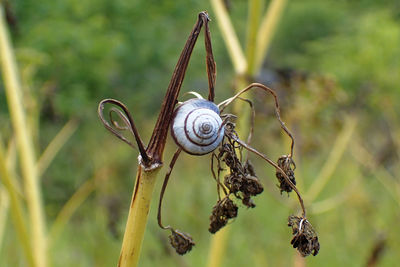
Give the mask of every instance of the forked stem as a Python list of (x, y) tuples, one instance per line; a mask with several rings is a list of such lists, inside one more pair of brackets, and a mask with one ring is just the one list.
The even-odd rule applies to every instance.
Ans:
[(229, 137), (249, 151), (254, 153), (262, 158), (275, 168), (275, 169), (281, 173), (285, 180), (289, 185), (295, 192), (297, 195), (302, 211), (302, 217), (306, 219), (306, 212), (303, 199), (302, 198), (297, 188), (292, 182), (285, 172), (273, 161), (271, 160), (265, 155), (250, 146), (241, 140), (236, 136), (232, 134), (233, 135), (229, 135)]
[[(116, 113), (122, 119), (126, 125), (127, 129), (129, 129), (134, 136), (136, 142), (143, 162), (147, 165), (150, 161), (147, 153), (138, 131), (136, 127), (132, 117), (127, 107), (121, 102), (117, 100), (113, 99), (104, 99), (99, 103), (98, 108), (98, 115), (106, 129), (113, 133), (117, 137), (135, 149), (135, 146), (125, 137), (120, 133), (121, 129), (126, 129), (119, 126), (116, 121), (112, 117), (112, 112)], [(120, 108), (124, 113), (114, 108), (112, 108), (109, 114), (112, 125), (105, 119), (103, 113), (105, 106), (108, 103), (114, 105)]]
[(280, 108), (277, 96), (274, 90), (262, 84), (258, 83), (252, 83), (245, 88), (240, 91), (232, 97), (227, 99), (217, 105), (222, 113), (226, 107), (241, 96), (244, 93), (254, 88), (259, 88), (269, 93), (273, 96), (275, 105), (275, 113), (278, 120), (281, 126), (285, 133), (289, 136), (291, 140), (291, 144), (289, 157), (293, 157), (294, 143), (294, 139), (291, 133), (285, 125), (280, 116)]

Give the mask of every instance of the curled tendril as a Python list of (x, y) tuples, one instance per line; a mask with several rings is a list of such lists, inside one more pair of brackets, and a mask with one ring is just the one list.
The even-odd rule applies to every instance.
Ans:
[[(135, 145), (118, 131), (129, 130), (133, 135), (137, 144), (140, 154), (144, 163), (151, 161), (148, 156), (144, 145), (137, 130), (132, 117), (129, 111), (125, 105), (121, 102), (117, 100), (113, 99), (104, 99), (99, 103), (98, 108), (98, 115), (106, 129), (133, 148), (136, 149)], [(106, 120), (104, 116), (104, 108), (107, 103), (117, 106), (111, 108), (109, 112), (109, 121)], [(125, 124), (125, 126), (121, 126), (113, 117), (113, 114), (116, 114)]]
[[(112, 107), (111, 109), (110, 107), (109, 115), (110, 121), (116, 129), (123, 131), (124, 130), (132, 130), (127, 126), (130, 124), (129, 121), (125, 115), (118, 109), (114, 107)], [(120, 126), (118, 122), (112, 117), (115, 112), (119, 117), (119, 118), (123, 120), (125, 124), (125, 126)]]
[(237, 99), (244, 93), (254, 88), (259, 88), (269, 93), (273, 96), (275, 104), (275, 113), (278, 120), (282, 128), (286, 134), (290, 137), (291, 141), (291, 145), (289, 157), (293, 157), (294, 143), (294, 139), (291, 133), (285, 125), (285, 123), (281, 120), (280, 113), (280, 108), (276, 93), (270, 88), (262, 84), (258, 83), (253, 83), (248, 86), (240, 91), (235, 95), (234, 96), (223, 101), (217, 105), (219, 108), (221, 113), (229, 104), (230, 104)]

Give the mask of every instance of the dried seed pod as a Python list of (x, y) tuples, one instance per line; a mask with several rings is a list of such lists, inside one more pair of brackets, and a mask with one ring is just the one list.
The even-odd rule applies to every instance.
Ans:
[(251, 174), (249, 175), (257, 177), (256, 173), (255, 172), (254, 167), (250, 161), (248, 160), (247, 160), (244, 166), (244, 170), (246, 174)]
[(250, 196), (255, 196), (263, 192), (263, 187), (260, 182), (256, 176), (252, 176), (248, 175), (245, 177), (244, 177), (241, 188), (241, 192), (245, 195)]
[[(288, 156), (284, 155), (279, 158), (277, 162), (278, 166), (282, 169), (289, 178), (293, 185), (296, 185), (296, 182), (294, 174), (295, 164), (292, 158)], [(276, 171), (276, 176), (279, 182), (280, 182), (279, 187), (282, 194), (283, 191), (288, 192), (288, 193), (292, 191), (292, 187), (289, 184), (285, 179), (283, 175), (280, 171)], [(292, 168), (293, 165), (293, 170)]]
[(169, 235), (170, 243), (175, 249), (178, 254), (183, 255), (191, 250), (192, 248), (195, 244), (192, 238), (189, 234), (181, 232), (178, 230), (171, 230), (171, 234), (170, 237)]
[(236, 157), (236, 152), (232, 145), (228, 143), (225, 143), (220, 147), (218, 157), (220, 159), (226, 164), (226, 166), (230, 168), (232, 174), (238, 171), (238, 169), (240, 162), (237, 156)]
[(212, 213), (210, 217), (210, 223), (209, 232), (211, 233), (215, 233), (227, 224), (228, 220), (237, 217), (238, 212), (238, 208), (234, 203), (229, 197), (230, 196), (227, 196), (221, 200), (219, 200), (213, 208)]
[(250, 196), (246, 196), (242, 198), (242, 203), (246, 206), (250, 208), (252, 208), (256, 207), (255, 203), (254, 202), (251, 198)]
[[(256, 175), (253, 167), (249, 161), (245, 162), (244, 167), (241, 162), (236, 158), (235, 162), (234, 167), (230, 167), (231, 173), (224, 177), (224, 185), (228, 188), (230, 193), (234, 194), (236, 198), (242, 199), (242, 203), (248, 207), (254, 208), (255, 206), (254, 202), (250, 198), (251, 196), (255, 196), (263, 192), (263, 187)], [(236, 157), (235, 153), (232, 157), (232, 158)], [(225, 159), (228, 157), (225, 155)]]
[(229, 174), (224, 177), (224, 185), (228, 188), (230, 193), (232, 193), (236, 196), (237, 193), (241, 191), (243, 176), (234, 174)]
[(292, 246), (297, 249), (302, 256), (305, 257), (311, 254), (315, 256), (319, 253), (320, 246), (317, 235), (311, 224), (307, 219), (291, 215), (288, 219), (288, 226), (292, 227), (293, 235), (294, 235), (291, 241)]

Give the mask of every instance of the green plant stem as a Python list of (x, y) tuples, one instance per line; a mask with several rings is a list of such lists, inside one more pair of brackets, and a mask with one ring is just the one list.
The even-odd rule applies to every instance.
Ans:
[(21, 180), (17, 175), (15, 171), (17, 157), (15, 140), (12, 138), (13, 139), (9, 140), (7, 150), (5, 150), (6, 163), (7, 169), (10, 174), (11, 177), (15, 177), (15, 179), (12, 179), (12, 185), (18, 196), (18, 197), (23, 198), (24, 196), (21, 184), (20, 185), (20, 180)]
[(376, 178), (384, 187), (393, 198), (400, 207), (400, 184), (394, 176), (388, 171), (383, 167), (377, 166), (376, 161), (370, 152), (361, 144), (359, 140), (356, 141), (352, 143), (351, 147), (351, 151), (354, 159), (361, 165), (365, 168), (370, 169), (372, 173)]
[(357, 124), (357, 120), (353, 117), (347, 117), (343, 126), (343, 128), (336, 139), (332, 149), (329, 155), (317, 177), (306, 194), (306, 198), (310, 203), (317, 198), (319, 194), (324, 188), (329, 181), (337, 167), (344, 152), (347, 149)]
[(19, 242), (20, 242), (28, 264), (28, 266), (39, 266), (35, 262), (32, 249), (29, 240), (30, 240), (26, 224), (26, 220), (23, 213), (22, 203), (13, 185), (12, 181), (14, 178), (7, 167), (4, 148), (2, 144), (0, 144), (0, 175), (1, 181), (4, 185), (7, 191), (9, 196), (11, 209), (10, 210), (12, 219)]
[(120, 267), (135, 267), (138, 263), (145, 230), (153, 191), (156, 179), (161, 166), (157, 165), (151, 168), (146, 169), (139, 163), (138, 168), (136, 181), (134, 189), (124, 235), (123, 242), (118, 265)]
[(65, 204), (58, 214), (50, 230), (48, 237), (49, 241), (48, 240), (49, 248), (56, 241), (59, 235), (74, 213), (82, 204), (94, 190), (95, 186), (95, 177), (82, 184)]
[(211, 4), (216, 16), (218, 25), (220, 29), (226, 46), (236, 73), (240, 74), (244, 74), (247, 69), (247, 62), (237, 36), (233, 27), (227, 11), (222, 0), (211, 0)]
[(22, 92), (18, 77), (15, 59), (11, 43), (9, 37), (4, 16), (3, 8), (0, 4), (0, 55), (6, 94), (13, 128), (15, 132), (18, 148), (22, 172), (24, 180), (25, 191), (29, 213), (29, 219), (32, 247), (34, 251), (34, 256), (37, 266), (46, 267), (46, 254), (45, 223), (39, 183), (35, 163), (35, 159), (32, 141), (27, 125), (22, 100)]
[(247, 65), (248, 67), (246, 72), (249, 76), (253, 76), (255, 73), (256, 51), (256, 46), (257, 34), (261, 16), (262, 8), (263, 4), (261, 0), (249, 0), (248, 11), (247, 31), (246, 50)]
[[(354, 179), (349, 186), (348, 186), (341, 192), (332, 197), (312, 204), (309, 208), (312, 214), (319, 214), (327, 212), (337, 207), (338, 207), (344, 203), (350, 198), (353, 193), (357, 191), (357, 187), (360, 186), (361, 174), (359, 173), (360, 174), (356, 177)], [(356, 171), (359, 172), (359, 170)]]
[(36, 165), (37, 167), (39, 177), (43, 175), (46, 170), (59, 151), (77, 129), (78, 125), (77, 121), (74, 119), (70, 119), (52, 140), (48, 145), (40, 157)]
[(225, 254), (226, 249), (229, 237), (230, 227), (229, 225), (223, 228), (211, 237), (211, 242), (210, 246), (209, 251), (207, 266), (210, 267), (217, 267), (221, 266), (222, 261)]
[(9, 198), (8, 193), (4, 187), (0, 186), (0, 251), (1, 253), (1, 248), (3, 244), (4, 239), (4, 233), (7, 221), (9, 208)]
[(256, 46), (256, 58), (254, 70), (256, 75), (261, 67), (274, 35), (278, 23), (282, 15), (287, 2), (287, 0), (272, 0), (269, 5), (267, 12), (262, 20), (261, 25), (258, 32), (258, 36)]

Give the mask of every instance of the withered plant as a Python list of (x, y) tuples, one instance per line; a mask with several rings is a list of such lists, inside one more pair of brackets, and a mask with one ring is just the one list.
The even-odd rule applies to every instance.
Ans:
[[(293, 229), (294, 236), (292, 243), (300, 252), (304, 256), (318, 253), (319, 246), (318, 239), (311, 225), (306, 218), (306, 213), (303, 201), (299, 192), (296, 187), (294, 172), (295, 164), (293, 160), (294, 140), (292, 135), (281, 119), (277, 96), (273, 90), (264, 85), (257, 83), (252, 83), (232, 97), (225, 100), (218, 104), (214, 104), (215, 92), (216, 66), (213, 57), (209, 27), (209, 18), (207, 12), (200, 12), (196, 23), (184, 47), (174, 71), (149, 143), (145, 146), (126, 106), (118, 100), (106, 99), (100, 102), (98, 109), (99, 116), (105, 127), (120, 139), (129, 145), (139, 150), (139, 162), (136, 181), (129, 213), (119, 262), (119, 266), (136, 266), (138, 260), (152, 194), (157, 173), (162, 166), (162, 158), (169, 128), (178, 147), (172, 158), (162, 186), (158, 208), (158, 223), (161, 228), (171, 231), (170, 242), (178, 254), (184, 254), (192, 249), (195, 244), (190, 235), (172, 227), (163, 225), (161, 213), (162, 201), (172, 170), (182, 151), (195, 155), (203, 155), (211, 153), (211, 175), (216, 180), (218, 199), (210, 217), (209, 232), (215, 233), (238, 215), (238, 207), (235, 202), (239, 200), (247, 207), (254, 208), (255, 204), (252, 198), (263, 192), (263, 187), (258, 178), (254, 169), (247, 156), (243, 156), (243, 149), (250, 151), (260, 157), (275, 168), (280, 190), (287, 192), (294, 191), (297, 195), (302, 211), (301, 217), (290, 217), (289, 224)], [(241, 95), (254, 88), (258, 88), (273, 96), (275, 105), (275, 114), (278, 121), (285, 134), (291, 138), (290, 153), (279, 158), (276, 163), (250, 145), (253, 132), (255, 111), (252, 102)], [(208, 96), (206, 101), (197, 92), (191, 92), (196, 98), (180, 103), (178, 97), (192, 51), (203, 26), (204, 28), (206, 59), (206, 67), (208, 79)], [(235, 99), (248, 103), (252, 111), (252, 120), (248, 137), (245, 142), (240, 138), (235, 129), (235, 123), (236, 115), (223, 112)], [(131, 131), (137, 146), (121, 133), (125, 130)], [(104, 111), (106, 103), (113, 105), (108, 111), (109, 121), (105, 119)], [(225, 169), (229, 169), (229, 174), (222, 178), (220, 172)], [(224, 196), (220, 195), (220, 190), (224, 191)], [(292, 218), (298, 218), (298, 222)]]

